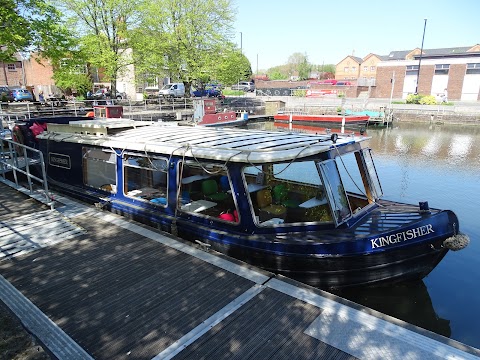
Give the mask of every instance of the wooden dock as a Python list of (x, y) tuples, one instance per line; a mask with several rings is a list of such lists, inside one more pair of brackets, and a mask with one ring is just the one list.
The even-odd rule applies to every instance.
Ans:
[(6, 185), (4, 180), (0, 185), (0, 298), (55, 358), (63, 359), (351, 359), (479, 359), (480, 351), (357, 305), (320, 290), (256, 269), (216, 253), (204, 251), (179, 239), (107, 212), (77, 202), (56, 194), (57, 206), (54, 210), (16, 189)]

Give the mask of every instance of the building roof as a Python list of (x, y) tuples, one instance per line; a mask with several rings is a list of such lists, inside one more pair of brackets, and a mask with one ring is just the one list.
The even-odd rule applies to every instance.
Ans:
[[(477, 53), (477, 52), (471, 50), (476, 46), (466, 46), (464, 47), (436, 48), (434, 49), (423, 49), (422, 57), (443, 57), (448, 56), (469, 55)], [(408, 50), (397, 50), (391, 51), (387, 56), (382, 56), (382, 60), (405, 60), (409, 54), (410, 54), (416, 49), (412, 49)], [(420, 55), (420, 54), (416, 55), (412, 55), (417, 59)]]

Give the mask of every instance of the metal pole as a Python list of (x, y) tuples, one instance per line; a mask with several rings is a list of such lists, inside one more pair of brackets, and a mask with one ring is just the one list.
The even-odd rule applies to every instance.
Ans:
[(422, 39), (421, 50), (419, 60), (417, 75), (417, 80), (415, 94), (418, 94), (418, 90), (419, 78), (421, 61), (423, 53), (423, 48), (424, 42), (425, 32), (427, 20), (428, 19), (424, 19), (424, 27)]
[(241, 52), (243, 55), (243, 45), (242, 43), (243, 39), (242, 32), (240, 32), (240, 42)]

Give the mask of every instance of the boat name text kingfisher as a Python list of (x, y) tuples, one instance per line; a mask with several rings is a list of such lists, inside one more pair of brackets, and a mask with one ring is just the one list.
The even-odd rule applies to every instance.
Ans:
[(371, 239), (372, 249), (383, 247), (405, 241), (409, 240), (435, 232), (431, 224), (428, 224), (423, 226), (397, 233), (377, 238)]

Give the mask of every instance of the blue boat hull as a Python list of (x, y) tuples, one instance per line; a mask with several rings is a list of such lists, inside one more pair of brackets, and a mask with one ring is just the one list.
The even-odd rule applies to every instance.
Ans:
[[(320, 231), (305, 233), (289, 234), (289, 229), (283, 229), (285, 236), (280, 232), (251, 235), (239, 232), (235, 227), (214, 228), (210, 223), (201, 224), (190, 219), (177, 218), (174, 234), (193, 242), (199, 240), (210, 245), (211, 249), (268, 271), (286, 276), (313, 286), (327, 289), (365, 285), (380, 285), (386, 282), (422, 279), (432, 271), (449, 250), (442, 245), (445, 239), (458, 233), (458, 220), (452, 211), (441, 211), (423, 215), (420, 221), (412, 223), (402, 229), (397, 229), (391, 234), (385, 232), (382, 236), (386, 238), (401, 233), (409, 234), (411, 229), (427, 229), (431, 225), (434, 232), (408, 240), (383, 246), (374, 240), (378, 238), (378, 229), (374, 229), (371, 235), (361, 239), (355, 238), (355, 229), (341, 229), (333, 231)], [(159, 216), (139, 208), (135, 211), (126, 204), (114, 203), (111, 208), (113, 212), (156, 227), (167, 232), (172, 232), (173, 216)]]

